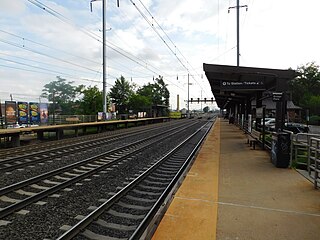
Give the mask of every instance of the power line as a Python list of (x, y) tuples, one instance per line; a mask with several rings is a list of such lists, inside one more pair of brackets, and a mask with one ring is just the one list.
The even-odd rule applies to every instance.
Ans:
[[(72, 21), (64, 16), (58, 12), (52, 9), (39, 1), (35, 0), (27, 0), (31, 3), (45, 11), (59, 19), (65, 23), (66, 23), (73, 26), (73, 27), (80, 28), (79, 30), (83, 32), (90, 37), (102, 43), (102, 42), (99, 38), (99, 36), (85, 29), (81, 28), (73, 23)], [(158, 69), (150, 64), (147, 63), (141, 59), (140, 59), (128, 52), (122, 49), (109, 41), (107, 41), (109, 45), (106, 44), (107, 46), (119, 54), (125, 57), (150, 71), (156, 75), (158, 75), (158, 73), (148, 67), (149, 66), (150, 66), (156, 70), (161, 72), (162, 71)], [(180, 88), (181, 87), (176, 84), (172, 82), (170, 82), (174, 85)], [(141, 60), (144, 64), (140, 63)], [(133, 59), (135, 58), (139, 60), (137, 61), (138, 60)], [(131, 55), (131, 57), (129, 56), (127, 55)]]
[[(44, 63), (43, 61), (39, 61), (28, 59), (23, 57), (13, 56), (5, 53), (1, 53), (0, 51), (0, 55), (4, 55), (13, 58), (11, 57), (16, 58), (22, 60), (29, 61), (27, 62), (32, 62), (41, 64), (45, 64), (47, 66), (51, 66), (56, 68), (60, 68), (65, 70), (72, 71), (82, 72), (88, 74), (89, 74), (88, 72), (76, 70), (74, 69), (63, 67), (56, 65), (48, 63)], [(102, 72), (97, 72), (100, 73)]]
[[(157, 29), (155, 28), (153, 24), (133, 1), (134, 0), (130, 0), (130, 1), (134, 6), (136, 9), (145, 20), (150, 26), (158, 36), (168, 48), (170, 51), (177, 59), (180, 63), (187, 71), (194, 80), (196, 82), (197, 82), (200, 87), (203, 91), (205, 91), (201, 85), (195, 78), (193, 74), (191, 74), (189, 70), (186, 66), (173, 50), (166, 41), (161, 35)], [(140, 2), (144, 7), (152, 18), (152, 20), (154, 20), (160, 28), (165, 34), (168, 38), (168, 36), (161, 27), (155, 20), (153, 16), (147, 8), (143, 5), (143, 3), (139, 0)], [(173, 44), (176, 49), (176, 46), (170, 38), (169, 37), (169, 42), (170, 40)], [(183, 56), (181, 52), (179, 51), (182, 56)], [(188, 60), (187, 63), (189, 63)], [(195, 72), (197, 73), (196, 70)]]
[(0, 39), (0, 42), (2, 42), (9, 45), (26, 50), (34, 53), (48, 57), (56, 60), (59, 61), (76, 66), (77, 67), (83, 68), (93, 72), (97, 73), (98, 71), (89, 68), (85, 66), (80, 65), (69, 61), (52, 56), (51, 56), (48, 54), (43, 53), (32, 49), (25, 46), (21, 46), (15, 43), (10, 42), (2, 39)]
[(159, 37), (168, 48), (173, 54), (174, 55), (175, 55), (177, 59), (186, 70), (188, 71), (188, 69), (185, 65), (172, 49), (161, 35), (158, 31), (153, 25), (150, 21), (145, 15), (139, 8), (132, 0), (129, 1), (133, 4), (136, 9), (140, 14), (146, 21)]
[(189, 62), (185, 56), (184, 56), (180, 50), (169, 36), (164, 30), (152, 14), (148, 9), (143, 3), (141, 0), (139, 0), (139, 1), (152, 18), (152, 19), (157, 25), (165, 35), (172, 44), (174, 46), (175, 50), (177, 50), (180, 54), (185, 60), (190, 67), (194, 70), (196, 74), (200, 76), (201, 75), (197, 73), (197, 72)]
[(15, 34), (5, 31), (0, 29), (0, 32), (2, 32), (6, 34), (10, 35), (23, 40), (23, 41), (27, 41), (37, 45), (42, 46), (48, 48), (52, 50), (58, 51), (71, 56), (81, 59), (97, 64), (101, 64), (101, 63), (93, 61), (93, 60), (86, 58), (83, 57), (78, 55), (73, 54), (63, 50), (46, 45), (32, 40)]
[[(75, 24), (69, 19), (46, 5), (37, 0), (26, 0), (53, 16), (57, 18), (63, 22), (70, 25), (79, 30), (90, 37), (103, 44), (101, 37)], [(137, 64), (156, 74), (158, 74), (157, 73), (149, 68), (148, 65), (153, 67), (155, 69), (152, 65), (147, 63), (128, 52), (122, 49), (109, 41), (108, 40), (106, 46), (113, 50), (119, 54), (127, 58)], [(145, 62), (143, 63), (145, 64), (140, 63), (139, 61)], [(138, 61), (134, 59), (134, 58), (138, 59)], [(132, 56), (127, 56), (130, 55)]]
[[(0, 64), (0, 66), (13, 69), (26, 71), (29, 72), (45, 74), (51, 74), (55, 76), (56, 76), (56, 73), (55, 73), (50, 70), (51, 71), (46, 70), (40, 71), (28, 69), (19, 67), (4, 65), (5, 64)], [(63, 76), (67, 76), (68, 78), (75, 79), (81, 81), (92, 82), (101, 83), (101, 81), (99, 81), (91, 79), (85, 78), (74, 76), (67, 74), (62, 73)], [(37, 68), (37, 67), (30, 65), (29, 67)], [(29, 66), (26, 64), (22, 64), (27, 66)], [(18, 62), (17, 64), (19, 64)]]

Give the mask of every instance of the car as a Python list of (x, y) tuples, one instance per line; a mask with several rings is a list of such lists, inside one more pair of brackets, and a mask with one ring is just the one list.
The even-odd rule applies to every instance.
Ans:
[(309, 127), (306, 125), (298, 123), (285, 123), (284, 129), (288, 131), (290, 131), (294, 133), (294, 134), (303, 133), (308, 133), (309, 131)]
[(275, 124), (276, 122), (275, 118), (266, 118), (265, 121), (265, 128), (270, 131), (275, 129)]

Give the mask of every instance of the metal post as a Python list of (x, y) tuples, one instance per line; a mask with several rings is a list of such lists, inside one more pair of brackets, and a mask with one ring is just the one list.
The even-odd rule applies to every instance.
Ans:
[(106, 77), (107, 73), (106, 54), (106, 4), (106, 0), (102, 0), (103, 18), (103, 56), (103, 111), (104, 119), (106, 119), (107, 108), (106, 93)]
[(232, 9), (236, 8), (237, 14), (237, 66), (239, 66), (240, 62), (240, 8), (245, 7), (246, 7), (246, 12), (248, 9), (248, 5), (241, 5), (240, 7), (239, 2), (241, 0), (237, 0), (237, 5), (232, 7), (229, 7), (228, 10), (228, 14), (230, 11), (230, 9)]
[(239, 39), (240, 37), (239, 38), (240, 31), (239, 26), (240, 28), (239, 23), (239, 17), (240, 19), (239, 12), (240, 8), (239, 4), (239, 0), (237, 0), (237, 66), (239, 66), (239, 60), (240, 52), (239, 47), (240, 47), (239, 43)]
[[(202, 111), (202, 101), (201, 102), (201, 113)], [(202, 100), (202, 89), (201, 92), (201, 98), (200, 99)]]
[(188, 112), (187, 110), (188, 113), (187, 116), (190, 117), (189, 106), (189, 72), (188, 74), (188, 99), (187, 104), (188, 102), (187, 106), (188, 110), (187, 108)]
[(53, 125), (55, 125), (55, 90), (53, 90), (53, 94), (52, 98), (53, 104)]
[(3, 122), (2, 111), (2, 107), (1, 98), (0, 100), (0, 124), (2, 129), (3, 127)]

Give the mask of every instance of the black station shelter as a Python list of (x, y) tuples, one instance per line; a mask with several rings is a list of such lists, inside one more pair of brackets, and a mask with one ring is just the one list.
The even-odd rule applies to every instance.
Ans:
[(269, 98), (276, 102), (276, 127), (275, 125), (276, 131), (282, 130), (285, 120), (287, 99), (288, 97), (288, 81), (296, 77), (297, 73), (293, 70), (286, 70), (250, 67), (209, 64), (208, 64), (203, 63), (203, 66), (206, 76), (210, 84), (213, 95), (217, 104), (220, 109), (225, 110), (236, 117), (243, 114), (245, 119), (248, 120), (248, 115), (250, 114), (255, 117), (258, 123), (260, 123), (262, 117), (260, 113), (261, 108), (263, 110), (262, 100)]

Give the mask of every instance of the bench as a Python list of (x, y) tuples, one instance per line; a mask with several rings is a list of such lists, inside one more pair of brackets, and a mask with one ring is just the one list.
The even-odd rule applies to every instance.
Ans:
[(255, 144), (260, 141), (260, 138), (262, 134), (260, 133), (262, 132), (257, 131), (253, 129), (252, 129), (251, 133), (248, 133), (247, 136), (248, 140), (247, 138), (247, 143), (251, 145), (249, 146), (253, 146), (253, 149), (255, 149)]

